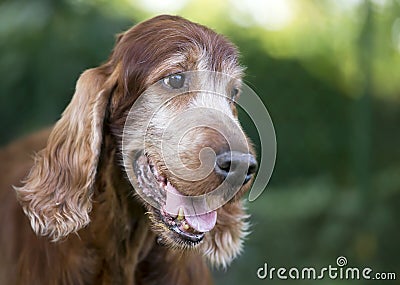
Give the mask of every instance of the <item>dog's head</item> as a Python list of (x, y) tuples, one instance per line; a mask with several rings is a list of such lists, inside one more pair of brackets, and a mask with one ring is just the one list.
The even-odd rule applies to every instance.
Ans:
[(37, 155), (35, 163), (23, 187), (17, 189), (18, 196), (25, 212), (30, 218), (32, 227), (38, 234), (51, 236), (55, 241), (88, 225), (94, 184), (104, 133), (105, 116), (112, 136), (116, 138), (123, 163), (123, 168), (133, 185), (136, 196), (148, 210), (152, 228), (162, 243), (173, 248), (199, 250), (209, 257), (212, 263), (225, 266), (240, 252), (247, 227), (246, 216), (240, 198), (249, 188), (257, 166), (251, 145), (241, 129), (237, 117), (235, 101), (240, 92), (242, 69), (239, 64), (237, 50), (226, 38), (205, 27), (176, 16), (159, 16), (141, 23), (119, 35), (114, 49), (108, 61), (102, 66), (86, 71), (78, 81), (75, 95), (51, 134), (47, 147)]

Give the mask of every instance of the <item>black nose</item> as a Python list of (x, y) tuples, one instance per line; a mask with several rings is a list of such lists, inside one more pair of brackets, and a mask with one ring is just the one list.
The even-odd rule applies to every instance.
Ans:
[[(236, 176), (245, 175), (243, 183), (244, 184), (248, 182), (257, 169), (257, 162), (253, 155), (246, 153), (239, 152), (235, 151), (230, 151), (217, 155), (215, 168), (215, 172), (224, 177), (225, 179), (229, 175)], [(245, 171), (247, 167), (247, 172)]]

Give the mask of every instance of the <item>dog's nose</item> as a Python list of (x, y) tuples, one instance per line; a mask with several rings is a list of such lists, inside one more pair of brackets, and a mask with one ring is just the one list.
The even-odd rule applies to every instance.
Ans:
[(257, 162), (253, 155), (246, 153), (239, 152), (235, 151), (230, 151), (219, 154), (216, 158), (215, 172), (225, 178), (229, 175), (235, 176), (240, 175), (245, 175), (244, 179), (243, 184), (245, 184), (251, 179), (252, 175), (256, 172), (257, 168)]

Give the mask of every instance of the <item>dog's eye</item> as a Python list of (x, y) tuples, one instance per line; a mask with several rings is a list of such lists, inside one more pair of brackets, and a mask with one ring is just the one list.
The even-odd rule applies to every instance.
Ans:
[(178, 89), (183, 87), (185, 82), (185, 76), (182, 74), (174, 74), (169, 76), (165, 78), (164, 79), (164, 83), (168, 85), (174, 89)]
[(236, 101), (237, 98), (240, 91), (239, 88), (236, 87), (232, 88), (232, 89), (230, 93), (232, 94), (230, 94), (232, 101)]

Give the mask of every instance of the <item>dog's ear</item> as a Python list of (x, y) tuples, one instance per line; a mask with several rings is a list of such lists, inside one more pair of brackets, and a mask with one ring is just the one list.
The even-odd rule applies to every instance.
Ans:
[(18, 198), (26, 215), (29, 217), (32, 228), (38, 234), (51, 237), (55, 241), (79, 230), (90, 222), (89, 213), (92, 207), (91, 198), (103, 137), (103, 123), (110, 95), (116, 83), (115, 72), (110, 77), (102, 73), (100, 68), (96, 68), (85, 71), (78, 80), (75, 93), (71, 101), (49, 136), (47, 146), (36, 155), (34, 164), (22, 187), (16, 189)]

